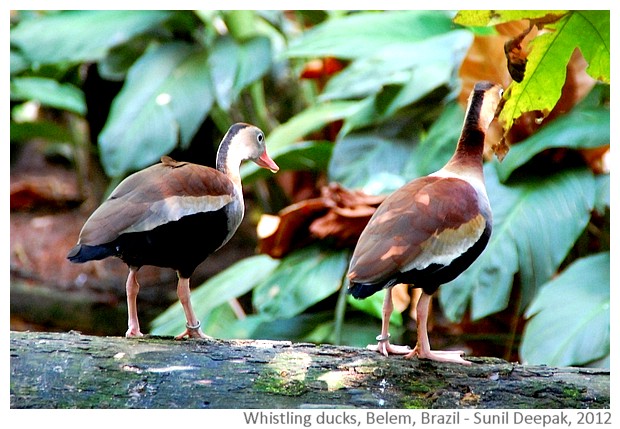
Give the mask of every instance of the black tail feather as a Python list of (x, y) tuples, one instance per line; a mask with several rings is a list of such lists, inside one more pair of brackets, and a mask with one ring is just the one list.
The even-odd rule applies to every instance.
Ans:
[(67, 258), (70, 261), (74, 263), (82, 263), (93, 260), (100, 260), (110, 256), (115, 256), (114, 248), (107, 245), (99, 245), (93, 246), (81, 244), (78, 244), (69, 251)]
[(348, 289), (348, 293), (352, 295), (355, 299), (363, 299), (368, 297), (381, 290), (386, 287), (385, 283), (359, 283), (351, 282)]

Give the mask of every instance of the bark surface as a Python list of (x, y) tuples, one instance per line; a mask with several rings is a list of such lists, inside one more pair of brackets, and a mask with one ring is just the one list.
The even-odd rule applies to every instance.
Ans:
[(469, 358), (474, 364), (466, 366), (395, 357), (386, 358), (374, 352), (358, 348), (275, 341), (228, 340), (194, 340), (178, 341), (165, 337), (126, 338), (90, 336), (73, 333), (10, 332), (10, 408), (266, 408), (375, 408), (379, 409), (418, 408), (458, 409), (463, 408), (609, 408), (610, 371), (605, 369), (558, 368), (536, 365), (521, 365), (494, 358)]

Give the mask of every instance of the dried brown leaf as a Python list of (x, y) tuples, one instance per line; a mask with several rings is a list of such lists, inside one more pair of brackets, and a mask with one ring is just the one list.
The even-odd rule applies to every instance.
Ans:
[[(316, 198), (298, 202), (280, 211), (277, 216), (269, 215), (263, 215), (258, 225), (259, 247), (259, 252), (267, 254), (275, 258), (281, 258), (301, 244), (308, 241), (307, 229), (312, 220), (326, 211), (328, 203), (324, 198)], [(266, 227), (268, 221), (272, 226)], [(275, 222), (274, 217), (280, 219)]]
[(532, 31), (532, 27), (530, 26), (520, 34), (508, 40), (504, 45), (504, 51), (507, 62), (507, 68), (512, 78), (517, 82), (521, 82), (523, 79), (527, 62), (527, 58), (528, 52), (525, 50), (523, 41), (528, 34)]
[(347, 247), (355, 245), (362, 231), (379, 204), (383, 201), (384, 197), (367, 195), (360, 191), (348, 190), (334, 183), (327, 186), (321, 187), (321, 197), (301, 201), (285, 208), (275, 216), (264, 216), (259, 224), (260, 251), (277, 258), (283, 257), (292, 250), (315, 240), (330, 240), (334, 246)]
[(28, 210), (36, 208), (58, 208), (74, 206), (78, 205), (83, 199), (79, 192), (74, 182), (67, 182), (61, 177), (57, 177), (53, 175), (35, 176), (28, 175), (19, 178), (11, 179), (10, 188), (10, 206), (11, 210)]

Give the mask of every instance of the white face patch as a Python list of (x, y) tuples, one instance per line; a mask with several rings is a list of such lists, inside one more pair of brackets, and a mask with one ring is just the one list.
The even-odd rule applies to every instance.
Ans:
[(140, 219), (120, 233), (141, 232), (148, 231), (167, 223), (178, 220), (185, 216), (207, 212), (216, 211), (228, 204), (234, 199), (231, 195), (221, 195), (217, 196), (203, 196), (199, 197), (177, 196), (170, 197), (152, 204), (149, 211), (145, 212)]

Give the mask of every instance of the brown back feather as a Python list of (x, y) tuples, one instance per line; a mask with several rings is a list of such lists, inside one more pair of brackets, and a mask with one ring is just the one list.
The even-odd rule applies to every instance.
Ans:
[[(471, 228), (467, 224), (480, 215), (476, 192), (470, 184), (461, 179), (426, 176), (410, 182), (389, 196), (381, 205), (375, 213), (360, 237), (350, 264), (349, 279), (356, 282), (372, 282), (391, 277), (405, 267), (415, 263), (417, 258), (429, 256), (423, 253), (428, 244), (437, 239), (442, 239), (441, 233), (464, 227), (477, 229), (471, 234), (481, 234), (485, 226), (474, 223)], [(459, 244), (450, 242), (454, 238), (449, 234), (443, 234), (448, 238), (444, 244), (447, 250)]]
[[(154, 165), (129, 176), (118, 185), (107, 200), (102, 203), (86, 222), (80, 234), (79, 243), (94, 245), (106, 243), (114, 240), (122, 233), (149, 217), (157, 203), (161, 203), (167, 198), (175, 196), (183, 199), (190, 205), (201, 200), (202, 204), (196, 204), (195, 212), (215, 210), (221, 208), (224, 202), (232, 200), (234, 193), (233, 185), (226, 175), (212, 168), (192, 163), (177, 162), (166, 156), (160, 164)], [(199, 197), (196, 199), (190, 199), (186, 197)], [(203, 197), (215, 197), (207, 200)]]

